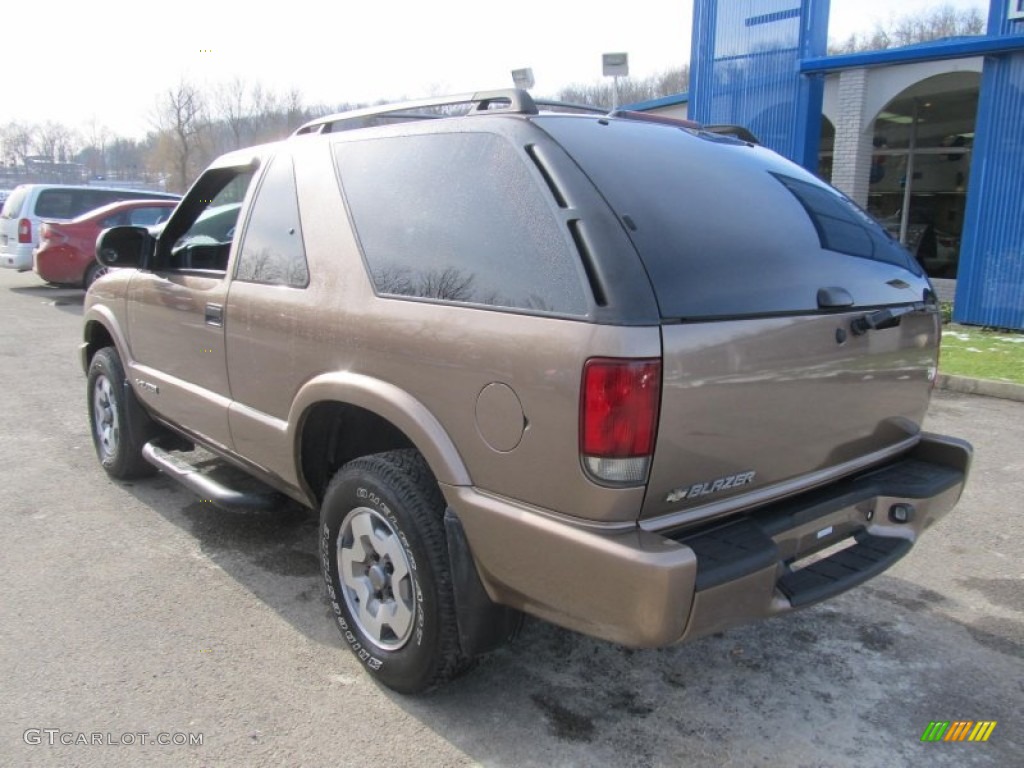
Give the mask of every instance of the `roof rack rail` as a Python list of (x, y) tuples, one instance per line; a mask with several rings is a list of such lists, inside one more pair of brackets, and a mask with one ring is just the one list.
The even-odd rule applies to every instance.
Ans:
[(409, 111), (463, 104), (473, 104), (469, 114), (493, 113), (538, 114), (537, 104), (526, 90), (518, 89), (500, 89), (380, 105), (328, 115), (311, 120), (296, 130), (293, 135), (329, 133), (337, 129), (344, 130), (344, 123), (349, 122), (365, 123), (367, 118), (382, 117), (393, 119), (430, 119), (440, 115)]
[(539, 107), (558, 107), (577, 110), (596, 114), (609, 115), (610, 110), (605, 107), (594, 105), (583, 104), (553, 100), (535, 99), (534, 102)]

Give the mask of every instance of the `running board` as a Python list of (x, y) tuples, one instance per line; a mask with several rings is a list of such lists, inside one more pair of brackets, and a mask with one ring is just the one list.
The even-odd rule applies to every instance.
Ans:
[(146, 461), (199, 496), (201, 500), (210, 502), (222, 508), (233, 511), (241, 509), (260, 510), (269, 510), (280, 506), (284, 501), (283, 495), (238, 470), (232, 469), (243, 483), (254, 488), (243, 490), (229, 485), (178, 456), (174, 455), (153, 440), (143, 445), (142, 454)]

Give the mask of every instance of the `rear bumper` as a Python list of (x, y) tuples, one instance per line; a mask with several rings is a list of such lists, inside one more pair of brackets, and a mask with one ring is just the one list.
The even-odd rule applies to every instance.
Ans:
[(32, 269), (44, 280), (52, 283), (67, 284), (81, 284), (89, 262), (82, 259), (76, 252), (64, 247), (48, 248), (37, 250), (33, 253)]
[[(970, 444), (950, 438), (926, 434), (915, 448), (897, 460), (808, 493), (747, 512), (705, 529), (655, 533), (634, 528), (613, 530), (575, 524), (466, 487), (446, 486), (443, 491), (463, 524), (483, 585), (492, 599), (568, 628), (632, 647), (658, 647), (694, 638), (750, 621), (787, 612), (830, 598), (884, 571), (912, 548), (921, 533), (948, 513), (958, 501), (968, 474), (972, 451)], [(808, 565), (825, 548), (828, 556)]]
[(33, 264), (33, 260), (32, 256), (34, 245), (30, 244), (9, 244), (0, 251), (0, 267), (25, 271), (32, 269)]

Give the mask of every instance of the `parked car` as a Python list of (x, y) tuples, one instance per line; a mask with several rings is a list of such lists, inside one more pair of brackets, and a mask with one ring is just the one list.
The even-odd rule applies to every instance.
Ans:
[(131, 200), (108, 204), (65, 223), (45, 221), (41, 225), (39, 246), (34, 253), (34, 270), (45, 281), (56, 284), (81, 286), (87, 288), (108, 269), (95, 260), (96, 238), (102, 230), (116, 226), (151, 226), (164, 222), (177, 203), (173, 200)]
[(179, 195), (135, 189), (123, 189), (65, 185), (27, 184), (15, 188), (0, 210), (0, 266), (21, 271), (33, 269), (33, 252), (39, 243), (40, 228), (43, 221), (69, 221), (93, 209), (119, 200), (152, 199), (179, 200)]
[[(661, 647), (814, 604), (862, 583), (897, 562), (960, 498), (972, 454), (968, 443), (921, 430), (936, 376), (940, 323), (937, 299), (918, 263), (849, 199), (800, 167), (755, 143), (641, 115), (571, 114), (512, 89), (318, 117), (286, 141), (224, 154), (202, 174), (158, 234), (139, 227), (114, 227), (100, 236), (97, 258), (115, 269), (86, 294), (81, 351), (92, 437), (103, 470), (122, 481), (159, 470), (226, 508), (280, 505), (282, 494), (320, 512), (317, 545), (326, 590), (341, 637), (371, 676), (400, 692), (425, 691), (468, 669), (475, 657), (515, 636), (523, 612), (629, 647)], [(469, 114), (358, 128), (367, 116), (450, 106), (471, 105)], [(203, 213), (240, 200), (237, 227), (210, 234)]]

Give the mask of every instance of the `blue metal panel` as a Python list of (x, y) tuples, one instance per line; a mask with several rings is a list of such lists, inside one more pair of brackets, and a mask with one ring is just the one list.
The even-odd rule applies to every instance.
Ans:
[(800, 63), (800, 71), (806, 74), (816, 73), (821, 74), (855, 68), (867, 68), (898, 64), (954, 59), (997, 54), (1024, 50), (1024, 34), (1008, 36), (983, 36), (949, 39), (890, 49), (807, 59)]
[(823, 55), (826, 50), (829, 0), (696, 0), (694, 7), (690, 118), (703, 123), (736, 124), (746, 126), (766, 145), (813, 171), (817, 170), (823, 84), (820, 78), (799, 75), (799, 59)]
[[(983, 71), (961, 252), (954, 315), (959, 322), (1024, 330), (1024, 51), (986, 59)], [(992, 0), (988, 31), (990, 36), (1014, 34), (1022, 31), (1024, 23), (1006, 19), (1007, 2)]]

